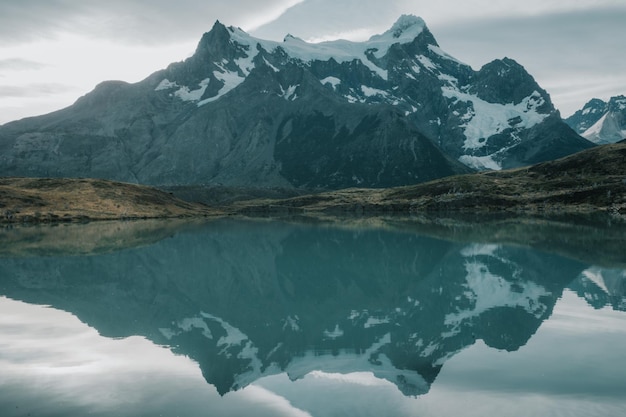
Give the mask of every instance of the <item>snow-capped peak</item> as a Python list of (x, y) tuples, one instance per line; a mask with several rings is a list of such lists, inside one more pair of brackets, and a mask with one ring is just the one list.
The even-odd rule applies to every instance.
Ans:
[[(382, 34), (373, 36), (366, 42), (355, 42), (344, 40), (338, 40), (315, 43), (311, 43), (290, 34), (286, 35), (282, 43), (255, 38), (238, 27), (226, 27), (217, 20), (210, 32), (204, 35), (195, 54), (202, 54), (201, 67), (204, 72), (208, 61), (213, 63), (213, 67), (204, 74), (204, 78), (187, 82), (176, 79), (163, 78), (154, 90), (159, 91), (179, 88), (175, 92), (169, 93), (185, 101), (192, 101), (201, 106), (218, 99), (241, 84), (256, 66), (255, 59), (262, 49), (271, 54), (280, 49), (290, 58), (308, 64), (314, 61), (328, 61), (332, 59), (338, 63), (360, 61), (374, 74), (383, 80), (388, 80), (388, 70), (380, 61), (394, 44), (406, 44), (414, 41), (427, 26), (422, 18), (410, 15), (402, 15), (389, 30)], [(204, 97), (207, 90), (211, 93), (211, 97)]]
[(375, 35), (370, 38), (370, 42), (378, 42), (382, 40), (395, 40), (395, 42), (401, 42), (405, 41), (409, 42), (413, 40), (426, 28), (426, 24), (422, 18), (412, 15), (402, 15), (389, 30), (384, 33), (379, 35)]
[(333, 59), (339, 62), (348, 62), (358, 59), (383, 79), (387, 79), (387, 70), (379, 67), (368, 59), (367, 51), (375, 51), (376, 57), (380, 58), (385, 55), (391, 46), (398, 43), (402, 44), (412, 42), (426, 27), (424, 20), (418, 17), (410, 15), (403, 15), (398, 20), (389, 30), (382, 34), (373, 36), (366, 42), (355, 42), (344, 40), (327, 41), (318, 43), (310, 43), (290, 34), (285, 37), (282, 43), (258, 39), (251, 36), (238, 28), (229, 28), (232, 38), (241, 45), (250, 45), (249, 51), (257, 51), (256, 45), (260, 45), (267, 51), (273, 51), (278, 48), (282, 48), (290, 57), (306, 62), (318, 60), (325, 61)]
[[(309, 43), (292, 35), (287, 35), (280, 46), (292, 57), (307, 62), (315, 60), (328, 60), (332, 58), (339, 62), (348, 62), (356, 59), (360, 60), (374, 72), (378, 74), (381, 78), (386, 79), (387, 75), (386, 70), (379, 67), (370, 61), (365, 51), (376, 51), (375, 55), (379, 58), (385, 55), (391, 46), (398, 43), (402, 44), (411, 42), (427, 27), (423, 19), (412, 15), (402, 15), (390, 29), (382, 34), (372, 36), (367, 42), (355, 42), (344, 40), (338, 40), (315, 43)], [(264, 46), (267, 50), (273, 50), (279, 45), (263, 40)]]
[[(602, 114), (596, 122), (580, 135), (593, 142), (599, 144), (615, 143), (626, 138), (626, 97), (622, 96), (611, 97), (609, 103), (605, 103), (605, 107), (602, 110)], [(586, 106), (583, 110), (583, 115), (586, 109)]]

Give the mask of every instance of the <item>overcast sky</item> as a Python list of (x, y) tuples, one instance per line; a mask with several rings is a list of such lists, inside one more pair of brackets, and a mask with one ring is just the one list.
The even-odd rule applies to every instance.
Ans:
[(227, 25), (237, 26), (260, 38), (282, 40), (287, 33), (313, 42), (341, 38), (360, 41), (389, 28), (401, 14), (412, 14), (423, 17), (442, 49), (476, 69), (495, 58), (510, 57), (522, 64), (550, 94), (563, 116), (568, 116), (593, 97), (606, 99), (626, 92), (626, 1), (616, 0), (432, 0), (231, 0), (224, 1), (167, 0), (0, 0), (0, 124), (24, 117), (46, 113), (70, 105), (101, 81), (115, 79), (136, 82), (175, 61), (183, 60), (193, 52), (202, 34), (210, 29), (216, 19)]

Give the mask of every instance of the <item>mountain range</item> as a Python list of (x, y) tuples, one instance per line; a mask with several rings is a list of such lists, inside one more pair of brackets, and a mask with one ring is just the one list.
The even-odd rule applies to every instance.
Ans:
[(91, 177), (162, 186), (210, 185), (327, 189), (354, 187), (384, 187), (411, 184), (475, 170), (498, 170), (550, 160), (595, 146), (564, 123), (547, 94), (521, 65), (509, 58), (492, 61), (476, 71), (443, 51), (421, 18), (403, 15), (388, 31), (363, 42), (336, 41), (311, 44), (288, 34), (282, 43), (256, 39), (240, 29), (217, 23), (202, 37), (194, 54), (183, 62), (174, 63), (134, 84), (117, 81), (105, 81), (70, 107), (45, 115), (0, 125), (0, 176)]
[(610, 98), (608, 102), (595, 98), (586, 103), (581, 109), (565, 120), (566, 123), (582, 136), (595, 143), (600, 144), (605, 144), (614, 143), (626, 139), (626, 97), (622, 95)]

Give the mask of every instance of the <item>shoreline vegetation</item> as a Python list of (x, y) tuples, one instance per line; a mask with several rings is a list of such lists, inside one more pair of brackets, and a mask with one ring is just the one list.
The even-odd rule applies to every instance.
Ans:
[[(482, 215), (505, 214), (509, 216), (587, 214), (603, 213), (622, 218), (626, 217), (626, 142), (600, 146), (557, 160), (517, 169), (454, 176), (415, 185), (382, 189), (348, 189), (299, 195), (297, 191), (287, 198), (278, 198), (280, 193), (273, 192), (270, 198), (261, 198), (259, 192), (247, 199), (243, 196), (222, 202), (213, 202), (209, 205), (194, 202), (194, 193), (187, 193), (184, 200), (174, 195), (182, 192), (170, 192), (151, 187), (97, 179), (44, 178), (0, 178), (0, 223), (33, 223), (84, 222), (100, 220), (118, 220), (213, 217), (238, 215), (249, 216), (285, 215), (314, 216), (355, 215), (360, 216), (429, 214), (434, 215), (473, 214)], [(206, 196), (212, 192), (204, 188), (203, 192)]]

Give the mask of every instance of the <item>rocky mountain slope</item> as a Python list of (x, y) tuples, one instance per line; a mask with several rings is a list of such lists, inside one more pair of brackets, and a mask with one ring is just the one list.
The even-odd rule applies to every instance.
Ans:
[(611, 98), (608, 103), (598, 99), (592, 99), (580, 110), (565, 120), (567, 124), (584, 137), (595, 143), (600, 144), (614, 143), (626, 139), (626, 97), (622, 95)]
[(626, 140), (619, 143), (597, 147), (556, 160), (516, 169), (448, 177), (422, 184), (384, 189), (349, 189), (295, 197), (281, 200), (255, 200), (236, 203), (242, 212), (251, 213), (370, 213), (466, 212), (471, 213), (499, 212), (522, 213), (550, 212), (554, 214), (584, 212), (626, 214)]
[(217, 23), (202, 37), (194, 56), (155, 73), (139, 83), (105, 82), (68, 108), (44, 116), (16, 121), (0, 127), (0, 175), (104, 178), (155, 185), (212, 185), (338, 189), (352, 186), (383, 187), (416, 183), (477, 169), (504, 169), (552, 159), (594, 146), (563, 124), (548, 95), (522, 67), (512, 59), (495, 60), (477, 71), (443, 52), (421, 18), (403, 15), (390, 30), (365, 42), (338, 41), (310, 44), (290, 35), (281, 43), (255, 39), (239, 29)]

